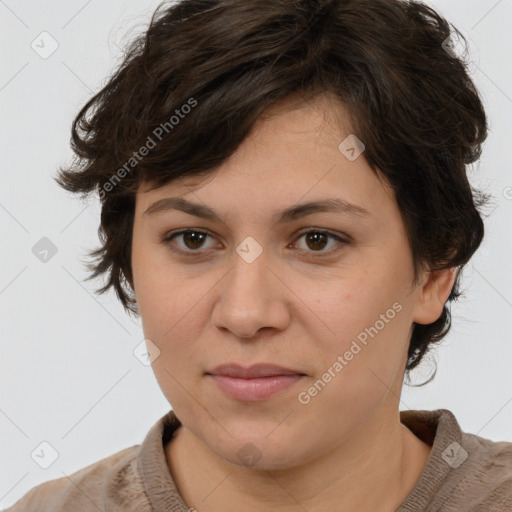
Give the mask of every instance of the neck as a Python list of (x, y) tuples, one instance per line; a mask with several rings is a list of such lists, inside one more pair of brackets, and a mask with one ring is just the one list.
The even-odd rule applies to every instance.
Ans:
[(249, 512), (273, 509), (283, 512), (295, 512), (301, 509), (316, 512), (328, 510), (372, 510), (378, 512), (395, 511), (406, 498), (418, 480), (430, 454), (431, 447), (419, 439), (401, 423), (397, 415), (387, 419), (380, 416), (373, 418), (354, 436), (335, 447), (331, 451), (308, 461), (301, 465), (281, 470), (268, 471), (236, 465), (218, 457), (213, 451), (184, 426), (180, 427), (165, 448), (167, 463), (180, 494), (188, 506), (207, 512), (219, 512), (231, 509), (234, 502), (239, 509)]

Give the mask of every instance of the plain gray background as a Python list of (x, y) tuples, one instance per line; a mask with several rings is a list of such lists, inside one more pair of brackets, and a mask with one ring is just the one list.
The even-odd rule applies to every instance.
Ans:
[[(100, 88), (121, 58), (123, 45), (144, 28), (159, 2), (127, 0), (76, 0), (45, 2), (0, 0), (2, 64), (0, 71), (1, 151), (0, 232), (3, 240), (0, 273), (1, 350), (0, 373), (0, 507), (8, 507), (38, 483), (65, 476), (131, 445), (140, 444), (150, 427), (170, 408), (151, 371), (132, 354), (143, 339), (141, 325), (127, 316), (113, 293), (99, 297), (92, 292), (99, 282), (85, 282), (86, 272), (81, 262), (89, 250), (98, 246), (99, 205), (96, 198), (83, 202), (59, 188), (52, 178), (58, 166), (70, 161), (70, 124), (81, 106)], [(464, 33), (470, 42), (471, 73), (482, 95), (491, 127), (480, 163), (470, 171), (471, 183), (492, 193), (494, 199), (487, 211), (485, 241), (465, 271), (466, 296), (453, 306), (453, 329), (436, 353), (438, 372), (434, 381), (423, 388), (404, 388), (400, 409), (451, 409), (464, 430), (490, 439), (512, 441), (512, 344), (508, 321), (512, 314), (512, 274), (509, 264), (512, 247), (512, 180), (510, 144), (512, 129), (512, 77), (510, 71), (512, 0), (438, 0), (428, 2)], [(60, 455), (48, 469), (41, 468), (30, 455), (47, 441)], [(58, 251), (45, 264), (36, 257), (32, 249), (46, 236)], [(416, 374), (416, 382), (422, 382), (432, 369), (427, 360)], [(51, 51), (51, 44), (59, 44), (55, 52), (43, 59), (38, 52)]]

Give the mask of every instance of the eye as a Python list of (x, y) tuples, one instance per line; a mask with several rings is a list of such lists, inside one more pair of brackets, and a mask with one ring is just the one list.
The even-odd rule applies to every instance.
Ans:
[(334, 240), (341, 246), (350, 242), (349, 240), (328, 231), (319, 229), (310, 229), (307, 230), (300, 233), (298, 240), (304, 237), (305, 243), (307, 247), (313, 249), (312, 251), (305, 250), (306, 252), (313, 253), (321, 253), (319, 254), (308, 254), (308, 256), (315, 257), (322, 257), (329, 256), (338, 251), (343, 247), (336, 247), (333, 249), (326, 251), (321, 250), (328, 244), (329, 239)]
[[(190, 229), (182, 230), (177, 232), (171, 233), (164, 238), (163, 242), (168, 244), (173, 251), (184, 253), (198, 253), (197, 249), (199, 249), (204, 242), (205, 238), (210, 236), (209, 234), (203, 231), (198, 230), (189, 228)], [(179, 237), (184, 243), (185, 245), (184, 249), (183, 247), (176, 249), (171, 242), (175, 237)]]
[[(208, 249), (202, 251), (198, 250), (203, 246), (205, 241), (208, 237), (213, 238), (209, 233), (197, 229), (189, 228), (187, 229), (169, 233), (163, 240), (164, 244), (168, 245), (171, 250), (191, 257), (203, 255)], [(342, 248), (340, 246), (327, 251), (322, 250), (328, 243), (329, 239), (335, 240), (341, 245), (349, 243), (348, 237), (344, 238), (328, 231), (314, 228), (309, 228), (299, 234), (297, 240), (304, 238), (307, 247), (313, 250), (304, 249), (300, 249), (301, 252), (307, 252), (309, 257), (323, 257), (328, 256)], [(184, 243), (181, 247), (173, 242), (176, 237)]]

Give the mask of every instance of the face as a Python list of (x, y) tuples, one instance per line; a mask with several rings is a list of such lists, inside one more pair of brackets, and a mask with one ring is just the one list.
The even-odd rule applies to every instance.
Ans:
[[(443, 304), (432, 305), (420, 285), (413, 287), (413, 263), (405, 228), (392, 190), (374, 174), (362, 156), (354, 160), (338, 147), (351, 132), (343, 105), (326, 96), (321, 96), (303, 105), (293, 96), (269, 109), (231, 158), (204, 178), (180, 179), (150, 192), (144, 184), (137, 193), (132, 252), (133, 284), (145, 335), (160, 352), (152, 364), (159, 385), (184, 427), (219, 457), (238, 465), (252, 454), (257, 467), (274, 469), (295, 466), (332, 451), (363, 431), (367, 433), (396, 418), (412, 323), (430, 323), (438, 318)], [(219, 365), (229, 363), (251, 366), (261, 362), (291, 369), (302, 376), (276, 378), (268, 386), (277, 385), (270, 395), (257, 386), (237, 396), (223, 390), (220, 379), (208, 374)], [(355, 206), (333, 211), (308, 209), (280, 220), (282, 211), (302, 204), (335, 199)], [(167, 198), (179, 198), (213, 210), (218, 218), (200, 216), (159, 201)]]

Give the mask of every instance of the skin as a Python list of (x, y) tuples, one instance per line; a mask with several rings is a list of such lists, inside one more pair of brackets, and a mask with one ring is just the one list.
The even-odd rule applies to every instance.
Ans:
[[(150, 192), (144, 183), (137, 192), (132, 251), (133, 285), (145, 334), (161, 351), (152, 364), (159, 385), (183, 425), (164, 449), (169, 469), (187, 506), (207, 512), (278, 510), (282, 512), (340, 510), (395, 511), (417, 482), (432, 449), (399, 422), (399, 401), (413, 322), (427, 324), (438, 319), (456, 278), (453, 269), (434, 272), (423, 271), (418, 284), (414, 286), (412, 256), (402, 218), (391, 188), (371, 170), (363, 156), (350, 162), (337, 147), (351, 133), (345, 106), (327, 94), (306, 103), (294, 95), (272, 106), (233, 155), (206, 177), (182, 178)], [(299, 370), (307, 375), (291, 387), (261, 402), (241, 402), (226, 396), (204, 372), (229, 361), (247, 365), (264, 361)], [(299, 403), (298, 394), (309, 389), (365, 329), (372, 326), (397, 302), (403, 307), (344, 367), (308, 404)], [(337, 212), (320, 212), (281, 225), (275, 223), (273, 213), (295, 204), (325, 198), (340, 198), (367, 209), (370, 215), (360, 216)], [(211, 207), (223, 218), (221, 222), (199, 218), (175, 209), (144, 216), (146, 209), (158, 199), (179, 196)], [(247, 263), (235, 250), (250, 235), (264, 250), (252, 263)], [(323, 229), (351, 239), (346, 244), (331, 238), (312, 240), (298, 232), (305, 228)], [(188, 227), (209, 233), (209, 238), (191, 240), (182, 235), (163, 242), (167, 234)], [(249, 442), (256, 446), (260, 459), (247, 465), (236, 455)], [(170, 247), (204, 254), (197, 259), (171, 252)]]

